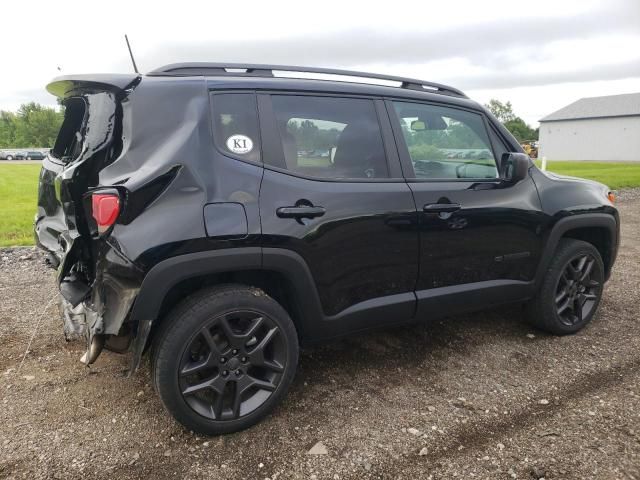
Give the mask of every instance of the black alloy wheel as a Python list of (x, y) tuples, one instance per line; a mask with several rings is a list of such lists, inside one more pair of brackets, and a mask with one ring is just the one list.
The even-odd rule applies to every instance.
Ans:
[(299, 353), (297, 331), (286, 310), (275, 300), (259, 289), (242, 285), (229, 284), (201, 289), (176, 306), (163, 320), (158, 332), (154, 334), (152, 354), (152, 373), (153, 383), (165, 407), (182, 425), (195, 432), (212, 435), (234, 432), (250, 427), (266, 416), (284, 397), (294, 377)]
[(286, 344), (280, 336), (280, 329), (276, 323), (264, 314), (248, 310), (235, 310), (218, 316), (205, 324), (194, 336), (185, 349), (180, 361), (179, 376), (180, 389), (186, 403), (197, 413), (213, 420), (233, 420), (251, 413), (261, 406), (276, 389), (281, 379), (286, 363)]
[(595, 315), (602, 296), (605, 277), (605, 270), (601, 255), (594, 245), (581, 240), (566, 238), (561, 239), (535, 297), (527, 303), (527, 315), (530, 323), (539, 328), (557, 335), (574, 334), (588, 324)]
[(577, 256), (568, 262), (558, 281), (555, 299), (557, 315), (564, 324), (570, 326), (580, 323), (586, 318), (590, 316), (596, 306), (602, 290), (602, 272), (598, 267), (597, 260), (591, 253)]

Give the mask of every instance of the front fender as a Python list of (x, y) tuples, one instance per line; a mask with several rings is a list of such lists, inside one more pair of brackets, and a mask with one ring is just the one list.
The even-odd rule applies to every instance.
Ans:
[(581, 214), (569, 215), (558, 220), (553, 226), (547, 237), (540, 263), (536, 272), (536, 287), (540, 286), (543, 280), (554, 253), (560, 240), (565, 234), (571, 230), (582, 228), (603, 228), (607, 230), (610, 239), (609, 246), (609, 267), (605, 273), (606, 280), (608, 278), (613, 264), (616, 258), (619, 240), (619, 223), (616, 217), (610, 214), (604, 213), (585, 213)]

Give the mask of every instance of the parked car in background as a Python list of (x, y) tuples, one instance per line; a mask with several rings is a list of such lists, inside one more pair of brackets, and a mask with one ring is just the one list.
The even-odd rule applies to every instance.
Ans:
[(42, 160), (47, 157), (46, 156), (46, 155), (39, 151), (27, 151), (26, 153), (25, 151), (24, 159), (29, 160)]
[(47, 155), (40, 151), (34, 151), (0, 151), (0, 160), (44, 160)]
[(23, 154), (26, 152), (18, 152), (4, 151), (0, 151), (0, 159), (3, 160), (9, 160), (9, 161), (18, 159), (22, 159), (24, 158)]

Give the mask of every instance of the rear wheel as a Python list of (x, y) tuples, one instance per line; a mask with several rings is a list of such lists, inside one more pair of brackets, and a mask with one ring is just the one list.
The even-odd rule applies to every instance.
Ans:
[(286, 311), (274, 300), (258, 289), (241, 286), (225, 286), (201, 291), (181, 304), (169, 315), (155, 341), (153, 356), (153, 380), (164, 406), (184, 426), (196, 432), (212, 435), (242, 430), (256, 423), (271, 411), (284, 396), (294, 376), (298, 358), (298, 344), (296, 330)]
[(544, 330), (560, 335), (575, 333), (589, 323), (595, 314), (601, 299), (604, 281), (604, 266), (598, 250), (592, 245), (583, 241), (572, 239), (562, 239), (558, 247), (538, 294), (528, 305), (528, 316), (531, 323)]
[(9, 161), (13, 160), (13, 156), (9, 155), (5, 158)]

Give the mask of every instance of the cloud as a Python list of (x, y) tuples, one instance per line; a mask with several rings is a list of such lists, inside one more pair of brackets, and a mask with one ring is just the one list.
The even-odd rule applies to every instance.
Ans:
[[(551, 43), (610, 35), (633, 35), (640, 44), (640, 1), (610, 1), (600, 8), (572, 17), (527, 16), (507, 21), (497, 19), (493, 21), (439, 30), (409, 30), (393, 29), (392, 33), (382, 28), (363, 28), (335, 31), (313, 29), (311, 34), (268, 38), (258, 41), (244, 41), (236, 38), (225, 41), (193, 42), (183, 44), (159, 45), (145, 53), (142, 64), (154, 67), (178, 61), (217, 61), (349, 67), (375, 64), (391, 66), (398, 65), (423, 64), (444, 59), (463, 57), (469, 64), (505, 70), (525, 68), (546, 55), (542, 47)], [(595, 79), (602, 75), (594, 69)], [(588, 74), (582, 79), (587, 80), (591, 78)], [(551, 75), (548, 83), (555, 81)]]
[[(268, 2), (246, 0), (241, 9), (233, 3), (183, 1), (179, 9), (158, 5), (150, 23), (146, 6), (114, 0), (111, 10), (87, 4), (64, 12), (65, 23), (74, 24), (93, 17), (101, 19), (81, 39), (73, 29), (63, 29), (45, 43), (27, 37), (19, 49), (8, 49), (2, 60), (9, 68), (0, 77), (0, 108), (15, 108), (30, 99), (51, 105), (56, 100), (43, 89), (62, 65), (64, 74), (101, 72), (130, 72), (132, 68), (121, 34), (129, 32), (138, 65), (143, 73), (168, 63), (194, 61), (265, 63), (333, 67), (409, 76), (454, 85), (470, 93), (513, 101), (522, 116), (536, 119), (574, 100), (573, 95), (588, 96), (639, 90), (640, 81), (640, 0), (541, 0), (528, 4), (506, 0), (430, 2), (403, 5), (381, 4), (363, 10), (359, 3), (346, 0), (324, 0), (322, 8), (302, 7), (294, 0), (284, 0), (275, 6)], [(44, 9), (32, 20), (44, 29), (61, 14), (54, 7)], [(21, 18), (31, 13), (25, 1), (9, 3), (6, 17)], [(24, 71), (34, 71), (29, 76), (19, 74)]]
[(463, 89), (510, 88), (528, 86), (539, 86), (563, 83), (608, 80), (615, 80), (640, 77), (640, 62), (636, 60), (612, 65), (608, 65), (604, 68), (594, 68), (590, 65), (586, 65), (582, 69), (560, 72), (552, 72), (523, 69), (518, 72), (511, 72), (508, 76), (499, 71), (495, 71), (482, 74), (477, 74), (470, 78), (463, 76), (451, 78), (450, 82)]
[(35, 102), (48, 106), (57, 106), (56, 98), (47, 92), (44, 88), (23, 90), (15, 92), (11, 92), (4, 94), (0, 94), (0, 107), (5, 110), (16, 111), (22, 103)]

